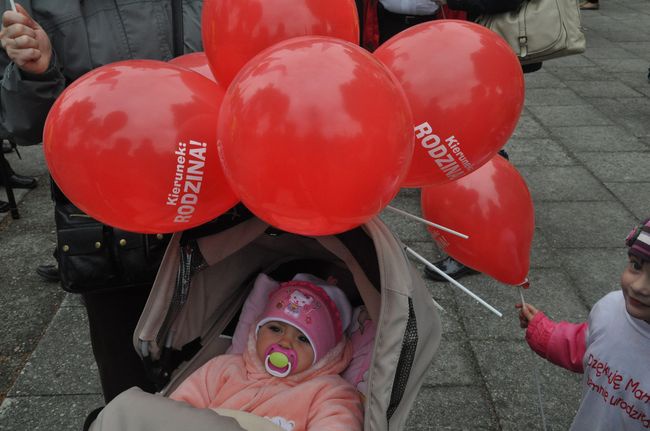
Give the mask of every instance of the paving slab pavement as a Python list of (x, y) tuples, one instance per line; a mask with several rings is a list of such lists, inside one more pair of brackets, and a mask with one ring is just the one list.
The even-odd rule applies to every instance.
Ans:
[[(531, 287), (525, 298), (556, 319), (579, 321), (587, 317), (590, 307), (607, 292), (617, 289), (625, 258), (623, 240), (632, 225), (650, 214), (650, 84), (647, 77), (650, 60), (650, 2), (646, 0), (601, 0), (601, 10), (582, 13), (589, 49), (582, 55), (546, 62), (541, 71), (526, 76), (526, 104), (516, 131), (507, 146), (513, 164), (525, 177), (535, 204), (536, 227), (531, 260)], [(0, 430), (79, 430), (87, 412), (103, 403), (90, 347), (84, 310), (75, 295), (65, 295), (57, 285), (42, 282), (33, 272), (37, 265), (50, 261), (55, 241), (52, 211), (41, 147), (23, 148), (23, 161), (10, 154), (11, 164), (20, 173), (39, 176), (41, 186), (31, 191), (17, 191), (21, 219), (13, 220), (6, 214), (0, 223), (0, 344)], [(537, 399), (537, 380), (541, 389), (548, 430), (567, 430), (580, 399), (580, 376), (550, 365), (530, 352), (523, 339), (513, 304), (519, 300), (518, 292), (481, 274), (460, 281), (505, 314), (499, 319), (463, 293), (445, 283), (426, 282), (431, 294), (444, 308), (442, 345), (430, 368), (407, 423), (407, 430), (543, 430)], [(423, 226), (388, 211), (381, 216), (407, 245), (434, 261), (439, 254)], [(419, 192), (405, 189), (392, 204), (411, 213), (419, 214)]]

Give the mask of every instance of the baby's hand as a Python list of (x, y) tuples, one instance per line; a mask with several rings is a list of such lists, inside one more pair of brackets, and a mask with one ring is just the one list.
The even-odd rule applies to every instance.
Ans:
[(523, 307), (521, 303), (516, 303), (515, 307), (520, 309), (519, 317), (520, 323), (520, 328), (527, 328), (529, 323), (533, 318), (539, 311), (539, 310), (530, 304), (526, 303)]

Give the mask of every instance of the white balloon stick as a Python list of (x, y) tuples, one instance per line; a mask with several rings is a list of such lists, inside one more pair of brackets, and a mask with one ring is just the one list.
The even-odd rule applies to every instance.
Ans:
[(445, 312), (445, 310), (436, 300), (432, 298), (432, 300), (434, 304), (434, 306), (440, 310), (440, 311)]
[[(533, 357), (533, 365), (534, 379), (537, 391), (538, 403), (540, 414), (542, 421), (543, 430), (546, 431), (547, 429), (547, 424), (543, 404), (543, 398), (539, 374), (539, 370), (537, 366), (535, 354), (530, 350)], [(520, 285), (519, 289), (520, 297), (522, 304), (522, 308), (526, 306), (526, 303), (523, 294), (523, 289)]]
[(418, 221), (441, 230), (465, 239), (469, 239), (469, 236), (458, 232), (430, 221), (411, 214), (400, 209), (393, 207), (389, 205), (386, 208), (395, 212), (401, 214)]
[(500, 317), (502, 317), (502, 313), (490, 305), (478, 296), (462, 285), (445, 273), (423, 257), (409, 247), (405, 247), (405, 251), (409, 253), (422, 263), (439, 274), (455, 286), (459, 288), (476, 300), (482, 305), (495, 314)]
[(17, 12), (16, 6), (14, 0), (10, 0), (10, 4), (11, 4), (12, 11)]

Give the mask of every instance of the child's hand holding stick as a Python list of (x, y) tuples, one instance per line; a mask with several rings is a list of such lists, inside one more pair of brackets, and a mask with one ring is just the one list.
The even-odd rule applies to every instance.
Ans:
[(519, 317), (520, 323), (520, 328), (527, 328), (529, 323), (533, 318), (539, 311), (537, 308), (530, 304), (524, 302), (515, 304), (516, 308), (520, 309)]

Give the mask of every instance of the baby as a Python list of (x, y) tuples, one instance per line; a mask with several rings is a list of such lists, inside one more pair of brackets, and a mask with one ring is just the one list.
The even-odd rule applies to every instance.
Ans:
[(363, 426), (363, 415), (359, 392), (339, 375), (349, 364), (351, 357), (351, 346), (344, 334), (345, 329), (342, 316), (351, 316), (351, 307), (344, 293), (335, 286), (318, 286), (307, 281), (294, 280), (282, 284), (270, 294), (266, 307), (249, 334), (248, 345), (242, 354), (228, 354), (215, 357), (195, 372), (174, 391), (170, 397), (199, 408), (221, 408), (244, 411), (266, 418), (288, 431), (313, 430), (361, 430)]

